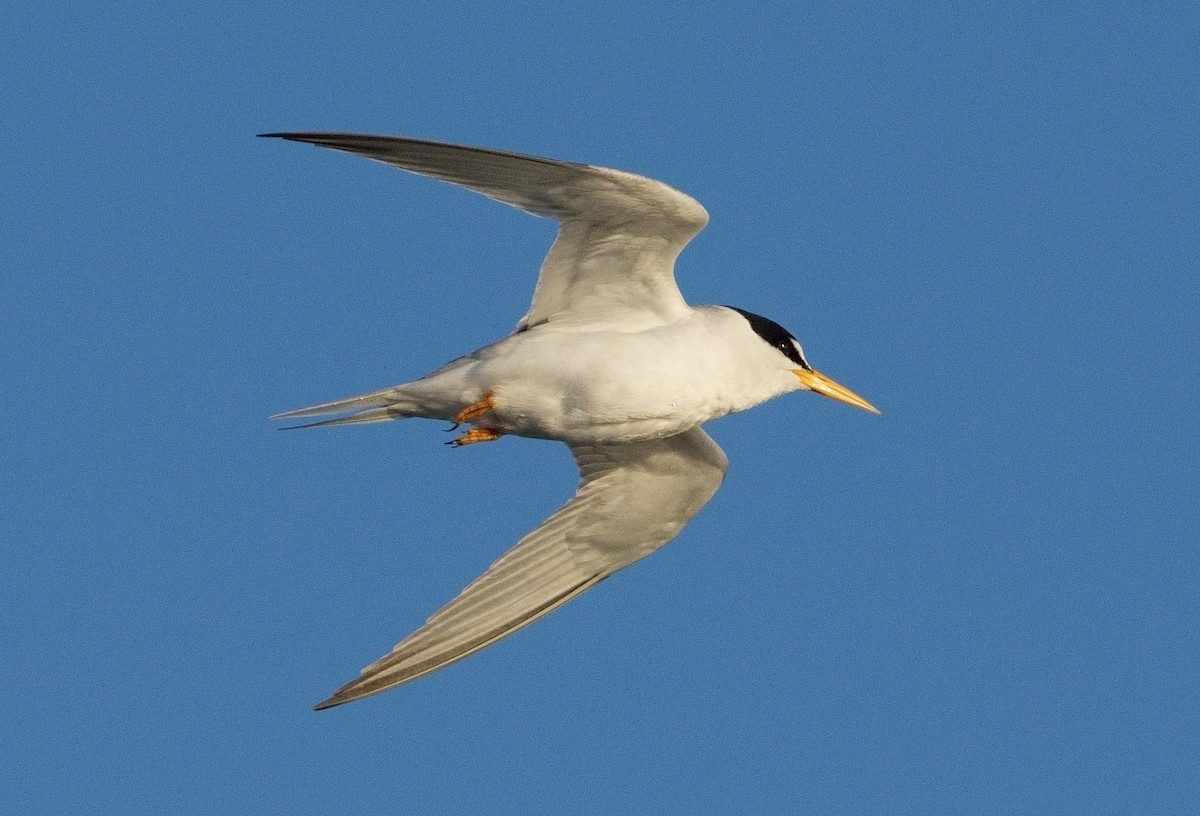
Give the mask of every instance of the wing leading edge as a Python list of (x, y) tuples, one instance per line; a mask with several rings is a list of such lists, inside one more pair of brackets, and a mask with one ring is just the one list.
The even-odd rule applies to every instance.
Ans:
[(680, 251), (708, 222), (708, 214), (696, 200), (661, 182), (623, 171), (442, 142), (360, 134), (307, 132), (261, 134), (348, 152), (466, 188), (531, 213), (560, 221), (559, 235), (544, 262), (529, 311), (518, 324), (518, 329), (549, 321), (561, 321), (651, 325), (670, 322), (686, 315), (688, 308), (674, 280), (674, 262)]
[(566, 603), (617, 571), (645, 557), (675, 537), (717, 491), (727, 469), (727, 459), (715, 442), (700, 428), (676, 436), (626, 445), (571, 447), (582, 477), (575, 496), (493, 565), (388, 654), (365, 668), (360, 676), (315, 707), (320, 710), (369, 696), (419, 678), (464, 658), (509, 635)]

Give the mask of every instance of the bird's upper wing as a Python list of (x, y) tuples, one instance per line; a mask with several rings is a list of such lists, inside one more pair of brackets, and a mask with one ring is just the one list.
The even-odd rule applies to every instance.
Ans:
[(571, 447), (582, 477), (576, 495), (496, 562), (458, 596), (381, 659), (364, 668), (361, 676), (315, 707), (319, 710), (375, 694), (433, 672), (488, 646), (550, 612), (622, 568), (646, 556), (676, 536), (717, 491), (727, 468), (727, 459), (715, 442), (700, 428), (672, 437), (622, 445)]
[(549, 321), (595, 322), (649, 326), (670, 322), (686, 315), (687, 307), (674, 280), (674, 260), (686, 244), (707, 224), (708, 214), (696, 200), (660, 182), (622, 171), (472, 147), (406, 138), (342, 133), (277, 133), (262, 134), (346, 151), (467, 188), (539, 216), (552, 217), (560, 221), (559, 235), (543, 264), (530, 309), (518, 325), (518, 329)]

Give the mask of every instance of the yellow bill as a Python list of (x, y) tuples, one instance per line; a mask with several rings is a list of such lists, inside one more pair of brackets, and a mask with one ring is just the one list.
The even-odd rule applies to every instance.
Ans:
[(804, 387), (830, 398), (876, 414), (882, 413), (861, 396), (860, 396), (826, 376), (816, 371), (801, 369), (792, 370)]

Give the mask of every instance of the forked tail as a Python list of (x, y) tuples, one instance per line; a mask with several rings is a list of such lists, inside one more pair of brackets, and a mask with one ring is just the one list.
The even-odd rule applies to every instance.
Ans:
[(341, 417), (281, 428), (283, 430), (329, 426), (383, 422), (403, 418), (410, 415), (398, 403), (402, 402), (398, 386), (369, 393), (272, 415), (271, 420), (295, 419), (334, 414), (349, 414)]

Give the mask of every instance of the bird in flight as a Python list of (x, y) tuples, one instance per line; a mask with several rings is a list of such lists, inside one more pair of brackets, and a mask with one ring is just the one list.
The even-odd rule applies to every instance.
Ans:
[(576, 494), (419, 628), (315, 709), (323, 709), (369, 696), (427, 675), (498, 641), (552, 611), (670, 541), (715, 494), (728, 468), (727, 458), (701, 425), (791, 392), (807, 390), (879, 414), (869, 402), (811, 367), (798, 341), (778, 323), (732, 306), (689, 306), (673, 278), (675, 258), (709, 220), (699, 202), (659, 181), (613, 169), (439, 142), (363, 134), (303, 132), (261, 134), (352, 153), (471, 190), (559, 224), (558, 235), (542, 265), (529, 310), (507, 337), (460, 357), (418, 380), (273, 416), (282, 420), (334, 417), (292, 427), (348, 425), (416, 417), (449, 421), (466, 430), (450, 444), (463, 447), (513, 435), (561, 441), (567, 445), (581, 473)]

